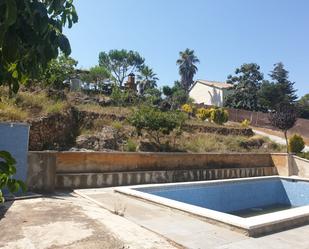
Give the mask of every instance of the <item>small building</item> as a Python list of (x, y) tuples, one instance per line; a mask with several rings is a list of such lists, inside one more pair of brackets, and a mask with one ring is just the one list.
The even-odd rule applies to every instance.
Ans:
[(193, 99), (195, 103), (200, 104), (210, 105), (220, 107), (222, 107), (224, 102), (224, 98), (230, 93), (234, 90), (232, 90), (233, 85), (228, 83), (212, 81), (204, 80), (198, 80), (194, 82), (189, 91), (189, 96)]

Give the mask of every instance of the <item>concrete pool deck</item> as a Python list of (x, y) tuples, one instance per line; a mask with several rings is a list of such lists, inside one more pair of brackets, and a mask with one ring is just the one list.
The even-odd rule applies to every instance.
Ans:
[(309, 225), (300, 227), (258, 238), (250, 238), (238, 232), (229, 230), (227, 228), (212, 224), (183, 212), (159, 205), (158, 205), (114, 192), (114, 188), (101, 189), (75, 190), (78, 193), (104, 208), (111, 210), (120, 209), (124, 209), (124, 217), (129, 220), (158, 234), (162, 235), (166, 238), (177, 243), (185, 248), (190, 248), (194, 249), (201, 248), (228, 249), (241, 248), (252, 249), (269, 248), (267, 249), (278, 248), (283, 249), (288, 248), (309, 249), (309, 243), (308, 239), (309, 229)]
[[(114, 188), (103, 188), (101, 189), (92, 189), (76, 190), (76, 194), (61, 193), (43, 198), (14, 201), (0, 221), (0, 227), (6, 229), (1, 229), (0, 248), (10, 249), (14, 248), (41, 249), (54, 248), (75, 249), (86, 248), (141, 249), (145, 248), (154, 249), (185, 248), (229, 249), (244, 248), (249, 249), (271, 248), (289, 249), (287, 248), (309, 249), (308, 237), (309, 231), (309, 225), (258, 238), (250, 238), (240, 233), (215, 225), (211, 224), (182, 212), (127, 196), (114, 192)], [(124, 214), (124, 218), (112, 213), (116, 212)]]

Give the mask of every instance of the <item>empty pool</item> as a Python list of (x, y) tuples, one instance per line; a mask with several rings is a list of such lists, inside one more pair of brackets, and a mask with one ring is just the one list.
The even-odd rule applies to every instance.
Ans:
[(117, 188), (117, 191), (145, 199), (191, 213), (211, 220), (230, 225), (234, 228), (238, 228), (251, 236), (256, 236), (273, 232), (304, 224), (309, 221), (309, 180), (284, 177), (273, 177), (263, 177), (239, 179), (198, 182), (149, 185)]

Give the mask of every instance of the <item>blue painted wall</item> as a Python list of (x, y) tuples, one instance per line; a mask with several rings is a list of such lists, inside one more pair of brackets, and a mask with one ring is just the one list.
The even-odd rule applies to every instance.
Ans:
[(232, 212), (252, 208), (278, 204), (296, 206), (309, 205), (309, 182), (301, 181), (295, 181), (275, 179), (265, 179), (261, 180), (217, 183), (213, 184), (201, 184), (181, 186), (182, 185), (175, 185), (163, 187), (153, 187), (138, 189), (137, 190), (148, 193), (194, 205), (211, 209), (223, 212)]
[(0, 123), (0, 150), (9, 151), (13, 156), (17, 162), (17, 173), (15, 177), (16, 178), (21, 180), (26, 181), (27, 173), (27, 157), (28, 151), (29, 129), (29, 125), (20, 123)]

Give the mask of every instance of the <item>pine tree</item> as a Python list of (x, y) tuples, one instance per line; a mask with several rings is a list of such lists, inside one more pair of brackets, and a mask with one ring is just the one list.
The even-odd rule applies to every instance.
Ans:
[(274, 68), (269, 75), (274, 82), (277, 87), (277, 91), (280, 93), (278, 97), (278, 99), (271, 100), (277, 102), (277, 104), (282, 103), (287, 103), (292, 104), (297, 98), (296, 93), (295, 95), (296, 89), (295, 91), (294, 86), (295, 82), (291, 82), (289, 79), (289, 73), (288, 71), (284, 69), (284, 66), (282, 62), (278, 62), (280, 63), (274, 64)]

